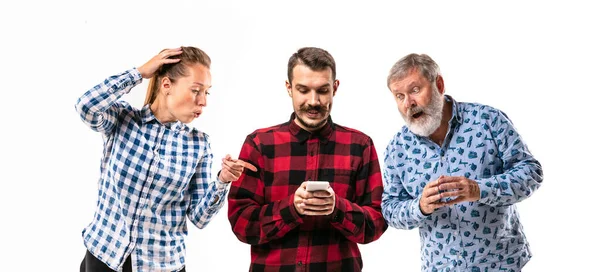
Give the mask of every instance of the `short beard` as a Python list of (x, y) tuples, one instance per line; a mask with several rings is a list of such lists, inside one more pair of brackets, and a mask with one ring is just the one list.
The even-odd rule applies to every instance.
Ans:
[(313, 124), (309, 124), (305, 122), (302, 118), (297, 118), (297, 119), (301, 125), (307, 128), (312, 129), (317, 129), (323, 126), (328, 120), (328, 118), (326, 118), (323, 120), (317, 123)]
[[(406, 123), (406, 124), (410, 131), (417, 135), (424, 137), (428, 137), (432, 134), (438, 129), (441, 124), (442, 119), (443, 115), (443, 110), (444, 100), (442, 96), (439, 92), (437, 87), (432, 83), (432, 91), (431, 100), (429, 104), (423, 108), (417, 107), (409, 109), (407, 115), (401, 114)], [(421, 118), (418, 123), (411, 117), (416, 113), (423, 111)]]

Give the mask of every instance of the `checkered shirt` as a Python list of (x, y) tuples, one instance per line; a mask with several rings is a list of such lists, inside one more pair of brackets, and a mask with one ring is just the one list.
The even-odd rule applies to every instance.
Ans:
[(88, 91), (78, 99), (75, 107), (84, 123), (94, 130), (103, 134), (104, 150), (101, 162), (97, 206), (92, 222), (82, 231), (85, 246), (93, 255), (113, 269), (120, 271), (127, 256), (131, 255), (134, 271), (178, 271), (185, 265), (185, 251), (184, 239), (187, 234), (186, 217), (199, 228), (204, 228), (223, 205), (228, 185), (217, 180), (211, 182), (212, 155), (208, 135), (178, 122), (161, 124), (153, 114), (148, 105), (139, 110), (119, 99), (143, 80), (137, 69), (131, 69), (108, 78)]
[[(377, 154), (371, 138), (361, 132), (335, 124), (329, 119), (326, 126), (318, 132), (312, 134), (300, 128), (295, 122), (293, 113), (290, 121), (273, 127), (257, 130), (246, 137), (239, 158), (258, 166), (259, 172), (245, 171), (239, 179), (232, 184), (228, 201), (228, 215), (233, 231), (239, 240), (251, 245), (251, 258), (250, 271), (361, 271), (362, 259), (357, 243), (365, 244), (377, 240), (387, 228), (381, 212), (382, 180)], [(336, 194), (335, 211), (329, 216), (305, 216), (298, 214), (293, 204), (294, 192), (306, 180), (329, 181)]]

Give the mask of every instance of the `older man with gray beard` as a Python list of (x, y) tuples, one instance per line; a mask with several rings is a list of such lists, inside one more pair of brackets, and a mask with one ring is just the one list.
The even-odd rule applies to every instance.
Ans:
[(393, 65), (388, 77), (388, 86), (397, 103), (398, 109), (406, 124), (391, 140), (386, 149), (384, 159), (384, 190), (382, 208), (383, 216), (391, 227), (402, 229), (412, 229), (418, 227), (420, 231), (422, 271), (520, 271), (532, 256), (514, 204), (528, 198), (541, 184), (543, 178), (541, 165), (532, 155), (505, 113), (490, 106), (473, 103), (456, 102), (452, 97), (445, 95), (444, 82), (437, 64), (428, 55), (408, 54)]

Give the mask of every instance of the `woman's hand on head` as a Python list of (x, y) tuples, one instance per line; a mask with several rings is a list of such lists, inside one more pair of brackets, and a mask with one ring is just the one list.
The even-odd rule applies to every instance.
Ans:
[(175, 63), (180, 61), (180, 59), (173, 59), (169, 57), (178, 55), (182, 53), (182, 47), (177, 47), (179, 48), (161, 50), (162, 51), (147, 62), (141, 66), (137, 68), (143, 78), (151, 78), (160, 67), (165, 64)]

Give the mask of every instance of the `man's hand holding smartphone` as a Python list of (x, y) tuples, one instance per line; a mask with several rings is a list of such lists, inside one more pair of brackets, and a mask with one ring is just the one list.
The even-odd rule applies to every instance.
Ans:
[(335, 207), (335, 193), (327, 181), (307, 181), (302, 183), (295, 193), (294, 200), (294, 205), (298, 213), (302, 215), (316, 216), (323, 215), (328, 215), (332, 213)]

